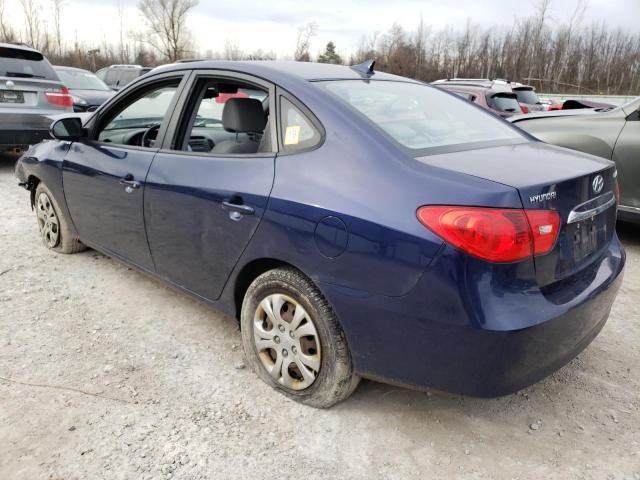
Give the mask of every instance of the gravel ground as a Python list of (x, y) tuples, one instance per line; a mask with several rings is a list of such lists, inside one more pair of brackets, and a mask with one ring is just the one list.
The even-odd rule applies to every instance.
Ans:
[(11, 163), (0, 164), (1, 243), (0, 258), (0, 479), (14, 479), (278, 478), (483, 478), (640, 479), (640, 264), (640, 227), (620, 226), (629, 257), (625, 281), (607, 326), (589, 348), (567, 366), (544, 381), (517, 394), (495, 399), (478, 399), (435, 392), (417, 392), (364, 381), (351, 399), (325, 412), (301, 406), (270, 390), (243, 363), (237, 322), (94, 251), (62, 256), (48, 251), (41, 245), (26, 193), (16, 186)]

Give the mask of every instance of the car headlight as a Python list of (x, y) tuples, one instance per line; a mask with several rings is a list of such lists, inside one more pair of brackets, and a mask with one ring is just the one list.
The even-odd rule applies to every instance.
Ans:
[(72, 97), (74, 104), (85, 106), (88, 105), (88, 102), (82, 98), (78, 97), (79, 96), (72, 95)]

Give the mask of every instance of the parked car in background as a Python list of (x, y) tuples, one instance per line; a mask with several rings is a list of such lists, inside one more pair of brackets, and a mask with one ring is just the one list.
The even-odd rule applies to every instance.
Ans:
[(54, 69), (62, 81), (69, 90), (73, 99), (73, 108), (75, 112), (84, 112), (94, 110), (113, 95), (114, 91), (110, 88), (92, 72), (78, 68), (59, 66), (54, 66)]
[(512, 117), (509, 120), (519, 127), (545, 142), (585, 152), (616, 162), (620, 197), (618, 209), (620, 218), (640, 223), (640, 96), (624, 105), (609, 109), (577, 109), (563, 110), (541, 114)]
[[(325, 408), (349, 396), (363, 377), (481, 396), (501, 395), (521, 389), (555, 371), (582, 351), (604, 326), (622, 280), (625, 253), (615, 233), (615, 166), (607, 160), (540, 143), (483, 109), (422, 82), (373, 71), (373, 63), (351, 67), (303, 62), (199, 62), (161, 66), (104, 104), (87, 119), (67, 117), (52, 124), (53, 141), (43, 142), (18, 161), (16, 176), (29, 193), (43, 244), (56, 252), (74, 253), (88, 245), (115, 257), (239, 318), (246, 361), (266, 383), (298, 402)], [(210, 373), (226, 375), (212, 364)]]
[(489, 110), (502, 117), (506, 118), (522, 112), (521, 108), (514, 93), (500, 90), (495, 90), (491, 87), (487, 86), (461, 85), (434, 84), (439, 88), (443, 89), (458, 95), (484, 108)]
[(517, 82), (501, 79), (456, 78), (438, 80), (432, 83), (438, 86), (474, 86), (486, 88), (496, 91), (510, 92), (515, 94), (520, 105), (520, 109), (523, 113), (527, 113), (537, 111), (544, 111), (545, 107), (539, 100), (535, 92), (534, 87)]
[(118, 91), (132, 81), (150, 71), (152, 67), (145, 67), (138, 65), (130, 65), (120, 64), (118, 65), (114, 65), (101, 69), (96, 72), (96, 76), (104, 82), (107, 86), (116, 91)]
[(68, 89), (61, 81), (49, 62), (39, 51), (25, 46), (0, 43), (0, 153), (18, 156), (29, 146), (49, 137), (50, 116), (72, 111), (73, 101)]

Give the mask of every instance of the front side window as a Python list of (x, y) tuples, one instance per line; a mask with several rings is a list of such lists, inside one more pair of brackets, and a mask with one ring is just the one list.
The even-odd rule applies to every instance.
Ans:
[(267, 127), (269, 122), (268, 101), (268, 92), (256, 86), (230, 80), (202, 79), (195, 85), (193, 97), (195, 102), (187, 114), (181, 130), (185, 133), (177, 143), (178, 149), (185, 151), (207, 153), (214, 155), (271, 153), (271, 149)]
[(285, 152), (291, 152), (303, 150), (315, 147), (321, 142), (321, 134), (308, 117), (299, 109), (284, 97), (281, 97), (280, 105), (281, 113), (281, 143)]
[(335, 96), (396, 142), (414, 156), (442, 151), (461, 150), (485, 145), (523, 143), (527, 140), (516, 130), (490, 114), (433, 87), (416, 83), (389, 81), (340, 80), (334, 81), (317, 82), (319, 86)]
[(121, 145), (133, 145), (151, 147), (161, 125), (168, 115), (169, 107), (176, 93), (178, 86), (178, 80), (174, 83), (166, 84), (152, 88), (119, 110), (116, 106), (116, 112), (108, 117), (106, 124), (98, 133), (98, 140)]

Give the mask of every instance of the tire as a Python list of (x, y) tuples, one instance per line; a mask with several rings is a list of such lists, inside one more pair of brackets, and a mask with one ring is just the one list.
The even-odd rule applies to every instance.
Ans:
[(36, 189), (34, 200), (34, 206), (40, 234), (44, 245), (49, 249), (60, 253), (69, 254), (76, 253), (86, 249), (85, 245), (74, 235), (69, 226), (69, 222), (62, 212), (54, 197), (49, 190), (43, 183), (39, 183)]
[(308, 278), (293, 268), (278, 268), (258, 276), (249, 287), (243, 301), (241, 313), (241, 331), (246, 360), (261, 379), (293, 400), (317, 408), (327, 408), (349, 397), (358, 385), (360, 378), (354, 371), (353, 364), (344, 333), (330, 305), (317, 288)]

